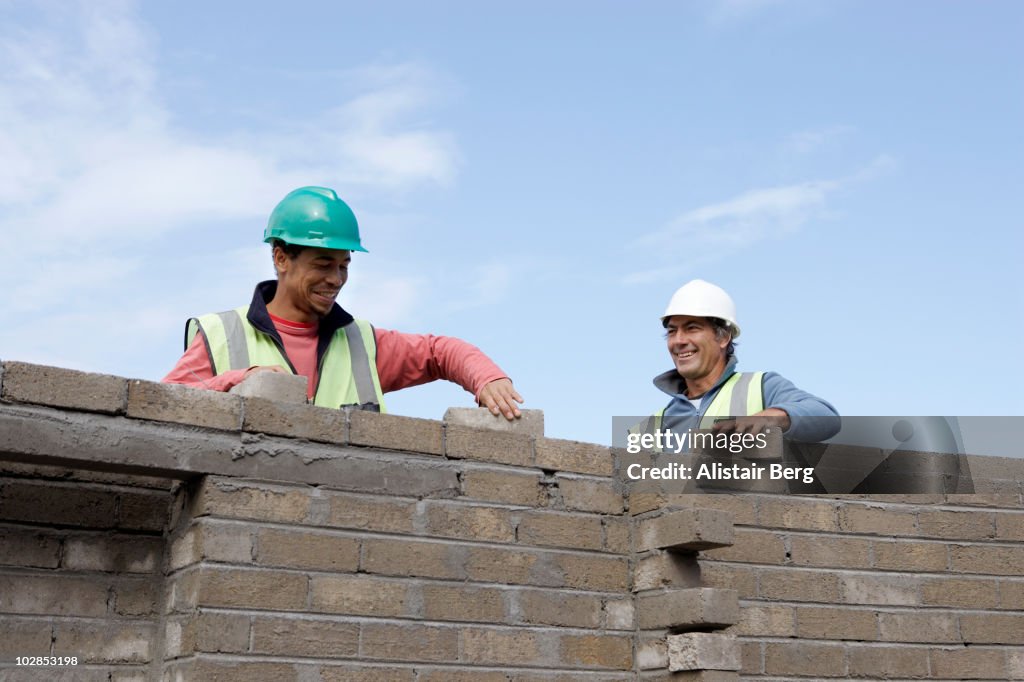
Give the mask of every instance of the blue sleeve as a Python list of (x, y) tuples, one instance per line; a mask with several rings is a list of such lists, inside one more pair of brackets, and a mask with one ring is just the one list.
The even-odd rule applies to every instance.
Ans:
[(798, 388), (791, 382), (775, 372), (766, 372), (763, 378), (764, 408), (777, 408), (786, 411), (790, 418), (792, 424), (785, 434), (785, 438), (805, 442), (819, 442), (833, 436), (840, 430), (841, 424), (837, 410), (828, 402)]

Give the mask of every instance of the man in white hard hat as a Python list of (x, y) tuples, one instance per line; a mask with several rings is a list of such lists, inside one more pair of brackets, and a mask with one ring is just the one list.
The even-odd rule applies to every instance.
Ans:
[(840, 426), (837, 412), (831, 404), (794, 386), (791, 382), (775, 372), (737, 372), (734, 341), (740, 334), (734, 302), (726, 292), (714, 284), (696, 278), (675, 291), (661, 320), (666, 332), (667, 346), (675, 367), (653, 379), (655, 386), (671, 397), (669, 404), (655, 415), (655, 427), (660, 428), (663, 421), (676, 424), (697, 422), (700, 427), (749, 432), (760, 430), (770, 425), (779, 425), (789, 439), (814, 442), (833, 436)]

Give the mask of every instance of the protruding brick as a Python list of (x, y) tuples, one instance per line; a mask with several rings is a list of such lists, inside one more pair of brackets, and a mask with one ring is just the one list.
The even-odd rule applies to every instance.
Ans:
[(259, 398), (280, 403), (307, 404), (308, 378), (301, 375), (280, 372), (260, 371), (251, 373), (241, 382), (230, 389), (230, 393), (246, 398)]
[(638, 521), (636, 528), (636, 550), (640, 552), (656, 549), (695, 551), (727, 546), (733, 543), (733, 525), (731, 513), (714, 510), (698, 509), (685, 509), (666, 512), (656, 517)]
[(641, 594), (637, 596), (636, 607), (638, 624), (641, 629), (651, 629), (712, 626), (723, 627), (735, 624), (739, 618), (738, 594), (735, 590), (708, 588), (691, 588)]
[(127, 415), (133, 418), (176, 423), (237, 432), (241, 427), (241, 398), (223, 393), (183, 385), (165, 384), (136, 380), (131, 380), (128, 386)]
[(410, 451), (423, 454), (444, 455), (443, 424), (437, 421), (356, 410), (352, 410), (349, 414), (350, 444), (391, 450)]
[(127, 380), (119, 377), (88, 373), (75, 370), (8, 361), (3, 363), (2, 397), (8, 401), (38, 404), (84, 411), (115, 414), (124, 413), (127, 393)]
[(313, 405), (278, 402), (261, 398), (245, 398), (242, 405), (243, 415), (242, 429), (248, 432), (261, 433), (335, 444), (344, 444), (347, 440), (347, 427), (345, 413), (341, 410)]
[(521, 409), (521, 417), (509, 422), (503, 415), (494, 416), (487, 408), (471, 408), (449, 407), (445, 413), (443, 419), (445, 424), (451, 426), (462, 426), (477, 429), (486, 429), (516, 433), (537, 438), (544, 437), (544, 414), (542, 410), (532, 409)]
[(608, 477), (614, 474), (614, 461), (612, 450), (608, 447), (568, 440), (545, 438), (538, 438), (536, 442), (536, 466), (542, 469), (567, 472), (573, 472)]
[(669, 668), (672, 671), (714, 670), (738, 671), (741, 665), (739, 644), (735, 636), (719, 633), (687, 633), (667, 636)]
[(532, 437), (516, 433), (509, 433), (484, 429), (477, 429), (449, 424), (446, 428), (446, 453), (450, 458), (480, 460), (527, 467), (534, 465)]

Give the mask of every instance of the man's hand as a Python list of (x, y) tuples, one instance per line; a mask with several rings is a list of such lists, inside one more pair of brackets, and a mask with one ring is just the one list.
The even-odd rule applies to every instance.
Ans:
[(504, 378), (487, 383), (479, 393), (479, 405), (488, 408), (491, 413), (496, 416), (500, 414), (504, 415), (507, 420), (512, 421), (521, 416), (521, 412), (515, 402), (522, 403), (523, 399), (514, 388), (510, 379)]
[(243, 376), (243, 380), (257, 372), (266, 371), (281, 373), (291, 373), (285, 368), (278, 365), (272, 366), (254, 366), (248, 369)]
[(752, 415), (716, 423), (712, 427), (712, 431), (727, 433), (750, 433), (755, 434), (765, 431), (768, 427), (778, 426), (784, 432), (791, 426), (790, 416), (784, 410), (777, 408), (768, 408)]

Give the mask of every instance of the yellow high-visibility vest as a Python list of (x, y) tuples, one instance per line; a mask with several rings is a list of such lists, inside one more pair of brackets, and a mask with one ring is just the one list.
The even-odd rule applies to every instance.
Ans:
[[(385, 412), (384, 401), (376, 366), (376, 344), (372, 326), (364, 320), (355, 320), (336, 331), (319, 364), (319, 382), (313, 400), (314, 405), (334, 408), (353, 406), (367, 410)], [(231, 370), (260, 366), (278, 365), (295, 372), (275, 338), (256, 329), (247, 319), (249, 307), (243, 306), (233, 310), (205, 315), (191, 319), (187, 322), (185, 344), (187, 349), (198, 331), (202, 331), (213, 371), (218, 374)]]

